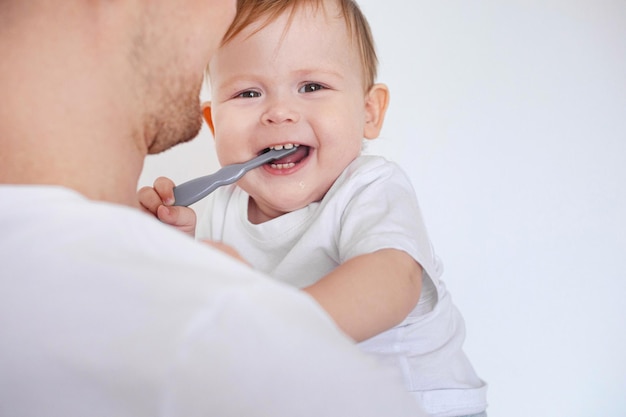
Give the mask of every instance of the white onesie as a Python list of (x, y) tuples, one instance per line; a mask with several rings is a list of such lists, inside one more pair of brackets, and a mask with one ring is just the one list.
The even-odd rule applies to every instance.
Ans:
[(254, 267), (279, 280), (301, 288), (312, 284), (350, 258), (382, 249), (391, 248), (408, 252), (424, 269), (423, 288), (419, 303), (401, 324), (359, 344), (361, 348), (400, 370), (407, 388), (429, 412), (436, 416), (453, 416), (483, 412), (486, 407), (486, 384), (478, 378), (462, 349), (465, 333), (464, 322), (440, 278), (442, 267), (432, 248), (412, 185), (406, 176), (397, 165), (377, 156), (360, 156), (347, 167), (321, 201), (258, 225), (250, 223), (247, 218), (248, 194), (235, 185), (222, 188), (212, 194), (197, 231), (197, 238), (221, 241), (234, 247)]

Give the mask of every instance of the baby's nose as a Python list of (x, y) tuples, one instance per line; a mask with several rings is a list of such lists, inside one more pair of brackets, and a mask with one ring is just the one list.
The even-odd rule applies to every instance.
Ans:
[(294, 109), (294, 107), (283, 101), (278, 101), (270, 103), (268, 107), (265, 111), (262, 116), (262, 123), (266, 124), (297, 123), (300, 118), (299, 112)]

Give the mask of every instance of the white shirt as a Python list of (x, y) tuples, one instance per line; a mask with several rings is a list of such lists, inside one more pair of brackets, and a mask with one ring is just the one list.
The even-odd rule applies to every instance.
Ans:
[(379, 366), (347, 340), (313, 300), (295, 289), (273, 282), (261, 274), (131, 208), (91, 201), (72, 191), (54, 186), (0, 186), (0, 416), (135, 416), (273, 416), (423, 416), (403, 390), (398, 376)]
[(423, 289), (418, 305), (401, 324), (361, 343), (359, 347), (402, 372), (406, 387), (431, 414), (439, 416), (451, 416), (481, 412), (486, 409), (486, 385), (477, 376), (462, 349), (465, 333), (464, 323), (441, 279), (442, 267), (432, 248), (415, 194), (409, 180), (397, 165), (375, 156), (360, 156), (348, 166), (321, 201), (258, 225), (250, 223), (247, 218), (248, 196), (240, 187), (232, 186), (219, 189), (211, 195), (207, 207), (207, 215), (202, 217), (197, 233), (198, 238), (217, 240), (233, 246), (253, 266), (278, 280), (301, 288), (312, 284), (350, 258), (385, 248), (392, 248), (408, 252), (424, 269)]

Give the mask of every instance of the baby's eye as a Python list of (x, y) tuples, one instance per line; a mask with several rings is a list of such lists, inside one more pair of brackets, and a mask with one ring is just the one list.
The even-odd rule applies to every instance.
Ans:
[(308, 83), (304, 85), (297, 91), (300, 93), (306, 93), (318, 91), (326, 88), (326, 87), (318, 83)]
[(238, 98), (256, 98), (261, 96), (261, 93), (257, 91), (251, 90), (247, 90), (237, 94), (235, 97)]

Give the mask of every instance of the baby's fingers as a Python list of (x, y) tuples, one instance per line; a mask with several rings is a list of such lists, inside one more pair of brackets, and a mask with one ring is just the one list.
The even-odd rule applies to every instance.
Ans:
[(138, 197), (139, 203), (142, 209), (147, 212), (151, 214), (156, 216), (158, 207), (162, 205), (163, 203), (161, 198), (153, 188), (147, 186), (141, 188), (138, 192)]
[(163, 205), (170, 206), (174, 204), (175, 199), (173, 190), (175, 186), (174, 182), (170, 179), (165, 177), (160, 177), (155, 180), (153, 185), (154, 189), (159, 195)]
[(164, 223), (173, 226), (182, 231), (192, 236), (195, 236), (196, 216), (194, 211), (188, 207), (178, 206), (166, 206), (162, 205), (158, 207), (156, 214), (158, 219)]

